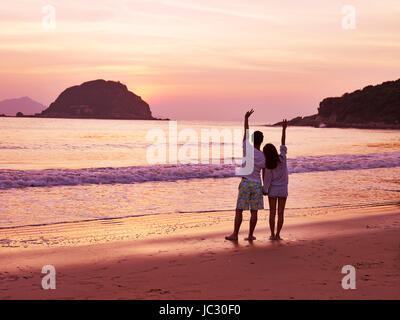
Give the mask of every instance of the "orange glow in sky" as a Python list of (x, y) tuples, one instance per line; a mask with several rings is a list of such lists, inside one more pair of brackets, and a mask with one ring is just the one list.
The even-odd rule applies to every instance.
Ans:
[[(254, 106), (259, 122), (273, 122), (283, 118), (316, 113), (319, 101), (328, 96), (336, 96), (373, 84), (400, 78), (400, 8), (398, 0), (352, 0), (351, 4), (356, 10), (356, 28), (347, 30), (342, 27), (343, 1), (300, 0), (263, 1), (223, 0), (50, 0), (46, 1), (28, 0), (15, 1), (3, 0), (0, 23), (0, 100), (26, 96), (48, 105), (67, 87), (98, 78), (123, 82), (132, 91), (148, 102), (155, 116), (186, 119), (239, 120), (247, 106)], [(47, 4), (55, 7), (55, 29), (43, 28), (42, 21), (44, 15), (41, 10)]]

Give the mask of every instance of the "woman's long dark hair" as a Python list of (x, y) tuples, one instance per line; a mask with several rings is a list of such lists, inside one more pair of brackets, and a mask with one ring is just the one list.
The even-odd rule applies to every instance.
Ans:
[(278, 165), (280, 162), (279, 154), (278, 154), (277, 150), (273, 144), (269, 143), (264, 146), (263, 151), (265, 157), (266, 163), (266, 168), (269, 169), (275, 169)]

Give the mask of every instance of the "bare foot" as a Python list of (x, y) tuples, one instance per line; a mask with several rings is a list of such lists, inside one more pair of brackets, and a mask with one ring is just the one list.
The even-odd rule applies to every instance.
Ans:
[(256, 237), (252, 236), (250, 236), (246, 238), (243, 240), (252, 241), (256, 240)]
[(283, 239), (279, 236), (281, 235), (276, 235), (275, 239), (277, 240), (281, 240)]
[(276, 240), (275, 236), (271, 235), (269, 238), (269, 240)]
[(238, 240), (238, 236), (234, 234), (233, 234), (229, 236), (226, 236), (225, 239), (231, 241), (236, 241)]

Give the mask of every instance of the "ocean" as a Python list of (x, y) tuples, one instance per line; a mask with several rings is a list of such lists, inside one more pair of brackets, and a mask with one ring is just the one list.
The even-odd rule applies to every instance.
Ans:
[[(171, 131), (171, 122), (167, 121), (13, 118), (0, 118), (0, 228), (12, 228), (22, 226), (128, 217), (136, 217), (182, 213), (183, 217), (232, 210), (232, 215), (225, 217), (232, 220), (240, 178), (234, 175), (240, 159), (243, 122), (180, 121), (172, 123), (177, 132)], [(287, 132), (289, 191), (286, 214), (305, 216), (324, 213), (332, 207), (341, 208), (383, 205), (400, 202), (400, 131), (294, 127), (289, 127)], [(281, 128), (264, 126), (260, 123), (251, 123), (251, 129), (263, 131), (265, 143), (270, 142), (279, 147)], [(231, 139), (210, 142), (201, 135), (204, 130), (226, 132)], [(177, 162), (171, 156), (171, 142), (177, 139), (176, 150)], [(148, 157), (152, 147), (160, 151), (157, 158)], [(161, 135), (162, 139), (157, 141), (149, 140), (149, 133)], [(204, 152), (209, 156), (208, 162), (199, 158)]]

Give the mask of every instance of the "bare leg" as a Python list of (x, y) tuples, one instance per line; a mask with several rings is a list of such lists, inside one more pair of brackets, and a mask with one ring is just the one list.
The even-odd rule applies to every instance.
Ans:
[(229, 236), (225, 237), (226, 241), (227, 240), (235, 241), (238, 240), (238, 235), (242, 221), (243, 217), (242, 212), (244, 211), (241, 209), (236, 209), (236, 212), (234, 225), (234, 229), (233, 233)]
[(278, 198), (278, 221), (276, 237), (277, 240), (281, 240), (280, 236), (280, 232), (282, 228), (284, 221), (284, 212), (286, 201), (287, 198)]
[(257, 216), (258, 210), (250, 210), (251, 214), (250, 223), (249, 232), (249, 236), (244, 240), (247, 240), (252, 241), (257, 239), (255, 238), (253, 234), (256, 226), (258, 217)]
[(277, 198), (269, 197), (268, 196), (270, 212), (269, 219), (269, 224), (271, 233), (270, 240), (274, 240), (275, 238), (275, 222), (276, 210), (276, 206)]

